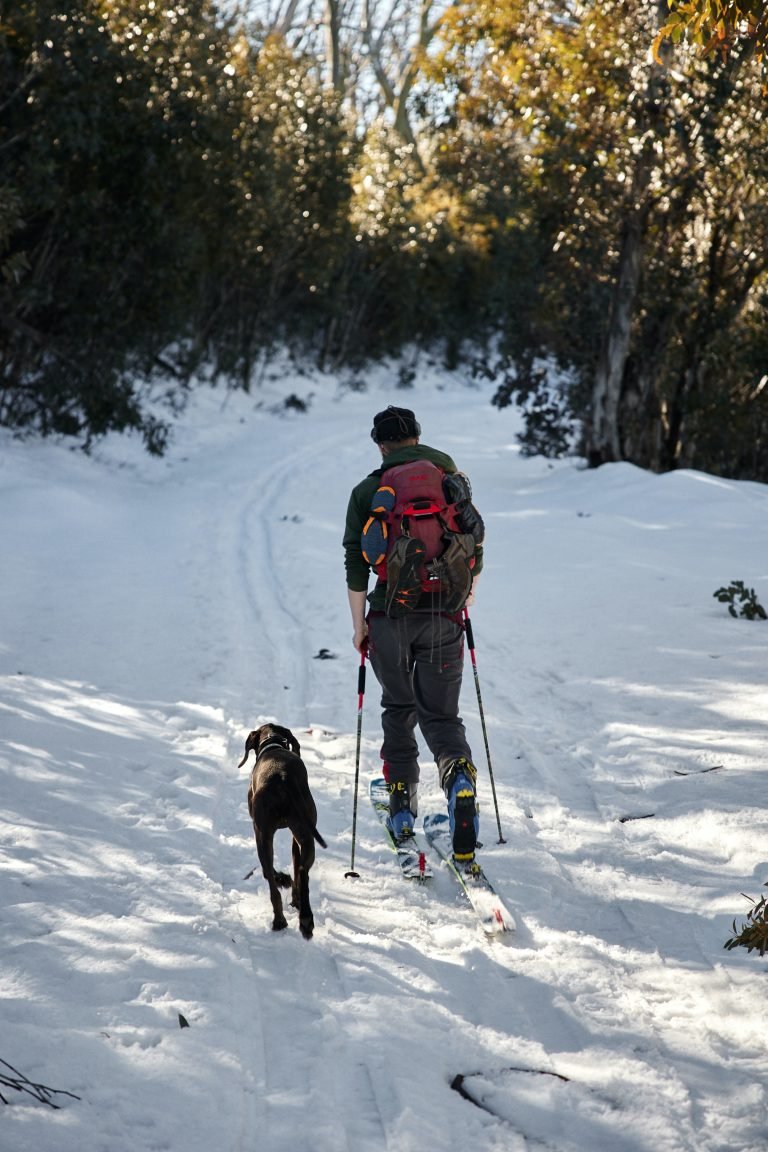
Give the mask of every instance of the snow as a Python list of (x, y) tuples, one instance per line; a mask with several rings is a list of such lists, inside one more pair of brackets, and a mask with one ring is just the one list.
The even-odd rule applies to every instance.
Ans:
[[(164, 459), (147, 458), (132, 437), (109, 437), (89, 458), (63, 442), (0, 439), (0, 788), (0, 1056), (33, 1081), (80, 1097), (53, 1096), (57, 1110), (7, 1088), (0, 1114), (2, 1152), (304, 1152), (408, 1152), (433, 1148), (583, 1152), (763, 1152), (768, 1144), (767, 960), (722, 946), (768, 879), (766, 623), (732, 619), (712, 593), (737, 578), (768, 602), (768, 488), (689, 472), (656, 477), (624, 464), (586, 471), (579, 460), (523, 459), (516, 448), (516, 413), (492, 408), (489, 391), (425, 366), (415, 391), (400, 391), (384, 365), (360, 389), (286, 367), (251, 395), (196, 390)], [(373, 413), (392, 401), (416, 408), (426, 442), (450, 452), (470, 476), (487, 528), (487, 562), (471, 617), (504, 843), (499, 845), (473, 676), (467, 661), (462, 709), (481, 775), (483, 863), (519, 925), (510, 943), (489, 941), (438, 859), (430, 892), (402, 880), (365, 795), (379, 764), (378, 686), (369, 670), (365, 697), (355, 864), (361, 878), (349, 880), (354, 792), (357, 680), (340, 545), (348, 490), (377, 463), (368, 433)], [(309, 881), (317, 928), (312, 942), (302, 940), (292, 908), (287, 931), (273, 934), (267, 888), (258, 872), (246, 801), (249, 766), (237, 769), (248, 731), (269, 718), (291, 727), (301, 743), (325, 839)], [(444, 804), (422, 744), (422, 811)], [(286, 411), (277, 401), (291, 390), (308, 402), (308, 412)], [(287, 832), (277, 840), (279, 864), (289, 866)]]

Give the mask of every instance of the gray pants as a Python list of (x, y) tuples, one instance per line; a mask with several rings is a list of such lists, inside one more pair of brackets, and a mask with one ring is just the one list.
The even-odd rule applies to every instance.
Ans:
[(397, 620), (373, 613), (369, 618), (369, 654), (371, 665), (382, 690), (383, 758), (388, 766), (389, 781), (414, 783), (419, 780), (418, 747), (414, 733), (417, 722), (436, 763), (441, 787), (449, 764), (459, 756), (472, 757), (458, 709), (463, 669), (464, 631), (456, 621), (430, 612), (415, 612)]

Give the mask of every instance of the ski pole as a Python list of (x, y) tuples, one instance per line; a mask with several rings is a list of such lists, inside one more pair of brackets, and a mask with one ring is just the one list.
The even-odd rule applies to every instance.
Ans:
[(344, 875), (348, 878), (359, 878), (359, 873), (354, 870), (356, 837), (356, 830), (360, 757), (363, 707), (363, 703), (365, 688), (365, 663), (367, 647), (364, 643), (361, 654), (361, 660), (358, 672), (358, 703), (356, 749), (353, 810), (351, 859), (350, 868)]
[(476, 660), (472, 627), (467, 608), (464, 607), (463, 612), (467, 641), (470, 652), (478, 703), (490, 779), (499, 837), (498, 844), (506, 843), (502, 833), (490, 752)]

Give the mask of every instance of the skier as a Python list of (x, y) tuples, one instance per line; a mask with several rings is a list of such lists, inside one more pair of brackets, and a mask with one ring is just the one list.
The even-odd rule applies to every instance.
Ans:
[[(349, 602), (353, 623), (353, 645), (361, 655), (366, 649), (381, 690), (384, 776), (389, 790), (390, 824), (394, 836), (399, 842), (413, 835), (418, 805), (419, 751), (414, 732), (417, 722), (435, 760), (441, 785), (447, 798), (454, 857), (463, 862), (473, 861), (479, 826), (476, 797), (476, 771), (458, 708), (463, 669), (464, 633), (460, 611), (442, 612), (439, 593), (417, 587), (413, 609), (396, 616), (388, 613), (387, 582), (381, 576), (369, 597), (367, 593), (371, 566), (360, 541), (371, 518), (372, 500), (387, 482), (387, 470), (414, 461), (427, 461), (465, 485), (466, 496), (471, 497), (469, 486), (449, 455), (420, 443), (421, 428), (412, 410), (391, 406), (375, 415), (371, 435), (380, 452), (383, 463), (353, 488), (349, 501), (343, 542)], [(458, 530), (470, 533), (472, 587), (465, 603), (470, 604), (483, 561), (483, 522), (469, 499), (462, 502), (463, 517)]]

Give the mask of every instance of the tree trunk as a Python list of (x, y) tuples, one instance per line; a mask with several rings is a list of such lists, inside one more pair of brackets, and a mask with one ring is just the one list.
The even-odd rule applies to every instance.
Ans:
[(341, 26), (340, 0), (326, 0), (326, 26), (327, 50), (330, 74), (329, 79), (334, 92), (343, 96), (344, 79), (342, 61), (340, 32)]
[(591, 466), (622, 459), (622, 450), (619, 421), (620, 405), (626, 364), (629, 351), (633, 313), (641, 273), (644, 224), (640, 214), (634, 206), (624, 221), (618, 271), (614, 288), (608, 327), (596, 373), (591, 406), (591, 425), (588, 444), (588, 457)]
[[(652, 205), (650, 187), (656, 140), (655, 125), (660, 115), (659, 104), (662, 98), (659, 89), (664, 66), (653, 63), (650, 68), (645, 95), (644, 138), (632, 176), (632, 182), (621, 227), (621, 240), (618, 267), (610, 304), (608, 324), (596, 370), (591, 405), (591, 416), (587, 439), (587, 454), (590, 466), (623, 459), (623, 451), (620, 422), (621, 402), (632, 331), (632, 323), (642, 270), (644, 237)], [(662, 27), (667, 13), (667, 0), (657, 0), (657, 26)]]
[(370, 16), (368, 0), (365, 0), (363, 11), (363, 39), (367, 49), (369, 61), (378, 83), (385, 105), (392, 110), (394, 117), (394, 131), (411, 149), (412, 158), (423, 175), (427, 171), (410, 118), (408, 103), (421, 66), (421, 61), (436, 33), (438, 24), (430, 21), (433, 0), (420, 0), (418, 33), (416, 39), (402, 60), (397, 77), (388, 75), (382, 56), (380, 40), (375, 39), (373, 33), (373, 22)]

